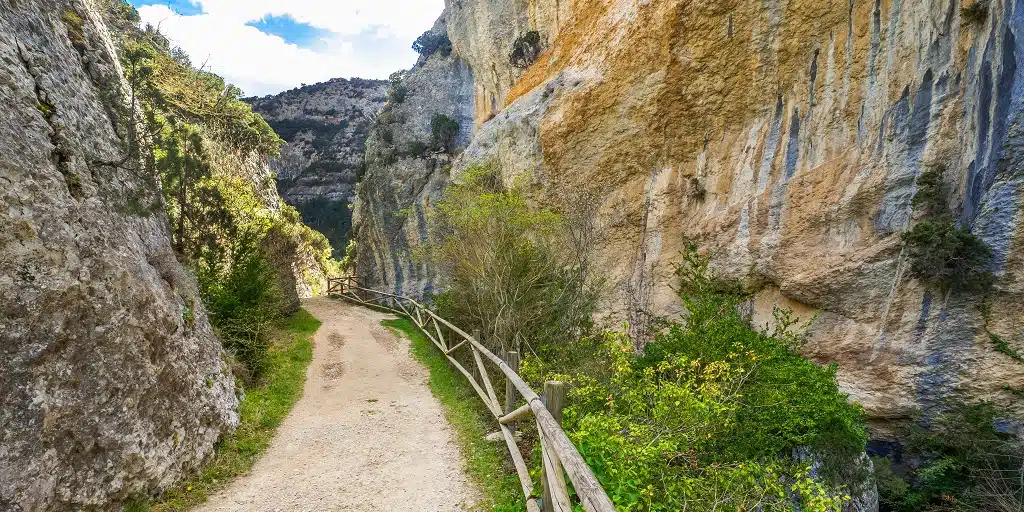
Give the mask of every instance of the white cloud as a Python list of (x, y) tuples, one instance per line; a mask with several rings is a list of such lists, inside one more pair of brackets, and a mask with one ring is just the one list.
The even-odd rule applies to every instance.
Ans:
[[(143, 22), (158, 26), (169, 39), (187, 52), (197, 66), (206, 63), (207, 67), (243, 89), (247, 94), (260, 95), (275, 93), (306, 83), (314, 83), (337, 77), (385, 78), (392, 72), (412, 65), (417, 57), (410, 47), (413, 40), (432, 25), (443, 9), (443, 0), (342, 0), (333, 2), (314, 0), (198, 0), (204, 14), (180, 16), (164, 5), (147, 5), (138, 9)], [(303, 48), (247, 25), (268, 15), (277, 16), (289, 15), (298, 21), (332, 33), (328, 39), (310, 48)]]

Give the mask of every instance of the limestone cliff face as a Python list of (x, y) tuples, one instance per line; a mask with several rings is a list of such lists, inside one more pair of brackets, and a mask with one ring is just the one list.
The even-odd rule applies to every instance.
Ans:
[[(690, 2), (678, 0), (536, 0), (522, 1), (450, 0), (446, 13), (455, 54), (472, 68), (476, 135), (453, 167), (453, 180), (468, 164), (497, 161), (509, 178), (528, 172), (536, 200), (550, 200), (547, 191), (566, 187), (589, 188), (603, 199), (599, 217), (608, 237), (598, 254), (611, 282), (604, 309), (616, 319), (636, 319), (646, 313), (680, 315), (672, 271), (688, 241), (713, 249), (718, 267), (727, 275), (759, 285), (750, 307), (755, 323), (766, 323), (774, 306), (790, 307), (806, 318), (816, 315), (805, 352), (816, 361), (840, 363), (840, 383), (871, 415), (876, 432), (886, 434), (889, 421), (905, 421), (917, 408), (930, 412), (948, 398), (974, 397), (992, 400), (1024, 412), (1004, 386), (1024, 387), (1024, 366), (996, 350), (985, 327), (1019, 350), (1024, 349), (1024, 232), (1020, 198), (1024, 181), (1024, 0), (993, 0), (972, 8), (970, 0), (739, 1)], [(911, 201), (919, 174), (929, 167), (942, 167), (958, 217), (995, 251), (991, 269), (999, 279), (982, 315), (980, 296), (940, 292), (910, 277), (899, 234), (914, 223)], [(534, 29), (546, 47), (538, 60), (525, 71), (511, 65), (508, 56), (515, 38)]]
[(89, 1), (21, 0), (0, 3), (0, 105), (0, 271), (0, 491), (0, 510), (58, 510), (105, 509), (120, 500), (160, 490), (198, 466), (210, 454), (218, 437), (238, 422), (235, 389), (221, 346), (211, 329), (194, 284), (172, 253), (166, 218), (162, 212), (142, 211), (130, 199), (157, 185), (126, 165), (126, 154), (111, 117), (122, 88), (118, 60), (104, 24)]
[(339, 257), (343, 255), (351, 223), (349, 206), (355, 199), (354, 189), (363, 160), (366, 139), (374, 118), (384, 104), (388, 85), (387, 81), (354, 79), (335, 79), (327, 82), (302, 87), (271, 96), (247, 100), (268, 122), (287, 143), (281, 150), (281, 157), (271, 160), (271, 168), (276, 174), (278, 188), (285, 200), (301, 212), (306, 223), (327, 235)]
[[(366, 174), (359, 186), (354, 228), (358, 245), (357, 274), (365, 285), (417, 296), (433, 292), (438, 283), (436, 273), (413, 256), (412, 249), (427, 239), (426, 208), (439, 197), (449, 181), (450, 155), (424, 147), (430, 145), (432, 135), (431, 121), (437, 113), (458, 121), (460, 128), (454, 144), (459, 148), (465, 147), (473, 134), (473, 76), (466, 62), (453, 53), (447, 56), (436, 53), (419, 61), (415, 67), (407, 72), (402, 84), (408, 91), (403, 100), (390, 102), (378, 117), (367, 143)], [(446, 28), (443, 15), (431, 30), (441, 34)]]

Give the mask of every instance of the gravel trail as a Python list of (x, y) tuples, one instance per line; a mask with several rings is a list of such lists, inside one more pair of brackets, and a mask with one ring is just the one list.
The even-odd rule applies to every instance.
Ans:
[(409, 355), (408, 342), (378, 324), (388, 316), (330, 299), (318, 298), (304, 301), (304, 307), (324, 323), (315, 336), (314, 357), (309, 369), (304, 394), (280, 427), (268, 451), (247, 475), (238, 478), (197, 510), (206, 511), (455, 511), (474, 509), (481, 495), (463, 472), (463, 460), (452, 429), (445, 419), (439, 402), (431, 395), (426, 383), (427, 371)]

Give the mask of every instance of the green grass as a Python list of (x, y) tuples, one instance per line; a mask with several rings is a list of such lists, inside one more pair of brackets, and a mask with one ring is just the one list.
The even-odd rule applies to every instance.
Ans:
[(382, 325), (403, 334), (411, 340), (411, 352), (414, 358), (424, 365), (430, 372), (429, 384), (431, 391), (442, 403), (447, 420), (454, 428), (465, 459), (467, 472), (472, 479), (477, 482), (486, 499), (481, 509), (499, 511), (523, 511), (525, 506), (520, 485), (505, 449), (505, 443), (490, 442), (484, 439), (488, 432), (497, 430), (497, 424), (490, 416), (464, 376), (451, 367), (442, 353), (407, 319), (381, 321)]
[(312, 358), (312, 337), (322, 323), (303, 309), (285, 321), (282, 331), (276, 334), (270, 352), (270, 364), (263, 384), (246, 390), (245, 398), (240, 405), (240, 424), (234, 434), (218, 443), (214, 457), (198, 476), (165, 492), (160, 501), (151, 504), (137, 502), (125, 506), (124, 511), (181, 511), (204, 502), (212, 492), (224, 486), (232, 479), (249, 471), (268, 447), (277, 428), (302, 394), (306, 376), (306, 369)]

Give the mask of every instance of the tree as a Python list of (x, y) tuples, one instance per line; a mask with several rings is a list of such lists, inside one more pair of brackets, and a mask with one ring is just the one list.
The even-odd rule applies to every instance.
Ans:
[(428, 30), (419, 37), (412, 45), (412, 49), (424, 57), (429, 57), (435, 53), (440, 52), (442, 56), (446, 57), (450, 55), (452, 51), (452, 45), (446, 32), (438, 33)]

